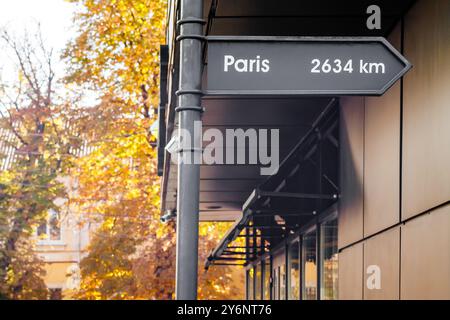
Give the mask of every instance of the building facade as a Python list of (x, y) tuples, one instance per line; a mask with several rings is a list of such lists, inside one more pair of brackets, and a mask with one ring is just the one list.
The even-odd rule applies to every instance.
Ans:
[[(345, 5), (326, 0), (306, 1), (208, 0), (203, 3), (203, 24), (201, 37), (202, 91), (206, 94), (208, 38), (215, 36), (258, 36), (385, 37), (414, 67), (381, 96), (279, 96), (203, 95), (201, 100), (203, 133), (212, 128), (224, 133), (227, 129), (279, 129), (279, 171), (269, 176), (261, 176), (262, 163), (201, 164), (199, 176), (199, 219), (207, 221), (234, 221), (233, 226), (204, 263), (206, 268), (219, 268), (223, 265), (242, 265), (247, 275), (247, 299), (305, 300), (356, 299), (450, 299), (450, 2), (445, 0), (347, 1)], [(169, 1), (167, 43), (162, 52), (159, 158), (159, 168), (162, 175), (162, 211), (183, 216), (177, 211), (180, 201), (179, 167), (172, 161), (176, 154), (163, 149), (176, 138), (180, 123), (176, 111), (179, 101), (177, 96), (183, 64), (180, 33), (183, 1)], [(382, 16), (380, 28), (368, 28), (369, 6), (376, 4)], [(229, 146), (222, 146), (224, 155), (231, 150)]]
[[(92, 222), (88, 218), (84, 217), (79, 207), (67, 200), (76, 194), (78, 185), (76, 180), (69, 176), (60, 176), (56, 179), (65, 187), (67, 198), (56, 198), (53, 202), (58, 210), (51, 209), (47, 213), (47, 219), (43, 223), (36, 227), (32, 238), (34, 251), (39, 259), (44, 262), (45, 275), (43, 279), (48, 290), (48, 298), (52, 300), (71, 299), (73, 294), (80, 284), (80, 262), (86, 255), (92, 232), (98, 227), (98, 223)], [(16, 147), (19, 143), (17, 138), (9, 128), (0, 128), (0, 172), (9, 170), (21, 156)], [(81, 148), (71, 150), (75, 156), (81, 157), (92, 151), (92, 147), (87, 146), (85, 142)]]
[[(54, 201), (60, 211), (49, 210), (47, 221), (43, 223), (37, 228), (35, 239), (36, 243), (35, 248), (36, 255), (45, 263), (45, 272), (44, 281), (49, 291), (49, 299), (53, 300), (68, 299), (72, 299), (75, 291), (79, 288), (81, 280), (80, 265), (81, 260), (88, 254), (88, 248), (92, 234), (97, 225), (88, 221), (81, 213), (79, 207), (68, 202), (67, 199), (58, 198)], [(76, 182), (69, 177), (59, 179), (65, 186), (68, 193), (76, 192)]]

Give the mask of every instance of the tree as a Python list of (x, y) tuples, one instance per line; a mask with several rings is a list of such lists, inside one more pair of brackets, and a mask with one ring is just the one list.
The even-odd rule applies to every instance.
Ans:
[[(174, 297), (175, 259), (175, 223), (161, 224), (159, 217), (159, 180), (156, 174), (156, 154), (153, 147), (155, 139), (150, 132), (150, 126), (156, 119), (156, 108), (158, 101), (159, 47), (164, 41), (165, 20), (167, 3), (163, 0), (70, 0), (81, 5), (82, 9), (75, 16), (78, 33), (77, 37), (69, 43), (64, 56), (69, 65), (66, 82), (98, 92), (100, 102), (90, 110), (91, 116), (85, 117), (80, 125), (92, 139), (90, 143), (95, 147), (95, 151), (77, 162), (77, 175), (80, 185), (78, 198), (74, 199), (90, 219), (96, 220), (100, 225), (91, 243), (89, 254), (81, 263), (82, 283), (78, 297), (92, 299), (169, 299)], [(200, 298), (230, 298), (240, 293), (238, 288), (232, 284), (233, 276), (230, 268), (226, 267), (205, 273), (200, 271)], [(202, 223), (200, 243), (200, 266), (223, 232), (223, 226)]]
[(65, 192), (62, 184), (56, 178), (63, 172), (70, 157), (69, 150), (71, 145), (67, 135), (62, 133), (65, 124), (63, 110), (67, 109), (59, 100), (55, 93), (56, 87), (52, 51), (46, 49), (39, 29), (35, 32), (30, 32), (20, 40), (15, 39), (6, 30), (2, 30), (0, 35), (3, 48), (8, 49), (12, 57), (11, 64), (16, 66), (14, 71), (17, 76), (17, 81), (2, 81), (0, 85), (0, 124), (2, 153), (0, 179), (0, 295), (6, 298), (46, 298), (46, 288), (42, 280), (44, 272), (42, 263), (33, 253), (32, 235), (35, 227), (45, 218), (49, 209), (57, 209), (54, 202), (59, 197), (64, 197)]

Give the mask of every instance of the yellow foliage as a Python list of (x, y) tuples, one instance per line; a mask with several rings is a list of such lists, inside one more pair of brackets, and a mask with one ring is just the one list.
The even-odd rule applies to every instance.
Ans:
[[(101, 101), (97, 106), (86, 111), (86, 116), (79, 119), (79, 125), (95, 150), (77, 161), (74, 171), (80, 185), (77, 195), (72, 201), (78, 204), (86, 219), (101, 223), (91, 243), (89, 254), (81, 263), (82, 284), (77, 296), (84, 299), (172, 299), (174, 295), (175, 263), (175, 222), (164, 224), (160, 222), (160, 181), (156, 174), (156, 152), (154, 148), (154, 138), (148, 130), (156, 118), (155, 108), (158, 104), (159, 46), (164, 42), (167, 4), (165, 0), (70, 0), (82, 6), (75, 18), (79, 34), (68, 46), (64, 56), (69, 65), (66, 85), (87, 87), (99, 93)], [(242, 280), (231, 267), (214, 268), (207, 273), (199, 271), (199, 298), (206, 299), (233, 298), (242, 297)], [(227, 224), (202, 224), (200, 226), (200, 238), (199, 261), (200, 269), (209, 253), (227, 229)]]

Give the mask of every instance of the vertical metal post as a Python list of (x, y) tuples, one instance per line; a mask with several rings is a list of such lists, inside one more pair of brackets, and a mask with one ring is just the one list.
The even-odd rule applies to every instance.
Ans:
[[(249, 244), (250, 240), (249, 236), (250, 232), (248, 231), (250, 230), (249, 228), (245, 228), (244, 232), (245, 234), (245, 251), (246, 261), (247, 263), (250, 259), (250, 254)], [(252, 300), (250, 296), (250, 269), (247, 269), (246, 272), (246, 285), (247, 283), (246, 292), (246, 300)]]
[[(316, 299), (319, 300), (321, 299), (321, 289), (322, 285), (321, 272), (322, 274), (321, 267), (321, 254), (320, 250), (321, 236), (320, 224), (321, 223), (317, 222), (316, 227), (316, 269), (317, 273), (316, 288)], [(318, 128), (318, 160), (318, 164), (319, 194), (323, 194), (323, 139), (322, 132)], [(318, 199), (319, 203), (317, 212), (321, 214), (323, 209), (322, 206), (322, 199)]]
[(321, 289), (322, 285), (321, 272), (321, 254), (320, 250), (321, 236), (320, 224), (318, 222), (316, 225), (316, 269), (317, 273), (316, 288), (316, 298), (317, 300), (321, 300)]
[(176, 300), (195, 300), (197, 295), (198, 244), (199, 202), (200, 167), (201, 149), (201, 132), (195, 129), (195, 123), (201, 124), (201, 94), (202, 61), (203, 23), (203, 0), (181, 0), (181, 19), (176, 23), (180, 28), (180, 35), (176, 38), (180, 43), (180, 78), (178, 94), (178, 106), (176, 110), (179, 115), (179, 134), (189, 133), (191, 139), (189, 148), (181, 142), (179, 151), (178, 178), (177, 219), (177, 245), (176, 268)]
[(252, 278), (253, 282), (253, 295), (252, 300), (256, 300), (256, 283), (257, 285), (256, 277), (257, 279), (256, 275), (257, 269), (256, 271), (256, 266), (252, 264), (253, 276), (253, 280)]
[(274, 276), (273, 271), (273, 257), (271, 253), (269, 260), (270, 276), (270, 300), (272, 300), (274, 299), (273, 288), (274, 287), (273, 280)]
[(245, 281), (246, 279), (246, 300), (250, 300), (249, 297), (249, 272), (247, 269), (245, 272), (246, 277)]
[(289, 260), (290, 246), (289, 244), (286, 240), (285, 247), (285, 294), (285, 300), (289, 300), (290, 279), (290, 265), (289, 267), (290, 258)]
[(299, 247), (298, 251), (299, 257), (299, 300), (303, 300), (303, 292), (304, 280), (303, 278), (305, 270), (304, 271), (303, 262), (303, 235), (300, 235), (299, 238)]
[(256, 259), (257, 241), (255, 225), (254, 216), (252, 216), (252, 226), (251, 230), (252, 236), (252, 260), (254, 260)]
[[(252, 217), (251, 224), (252, 224), (252, 228), (248, 228), (249, 233), (251, 230), (251, 248), (252, 246), (251, 252), (251, 256), (252, 262), (253, 264), (253, 262), (255, 258), (256, 235), (254, 225), (254, 217)], [(256, 300), (256, 293), (257, 289), (256, 284), (257, 286), (256, 275), (256, 271), (255, 265), (252, 264), (252, 271), (253, 269), (252, 287), (253, 287), (251, 300)]]
[[(261, 258), (260, 262), (261, 276), (260, 282), (261, 290), (261, 300), (265, 300), (265, 252), (265, 244), (264, 235), (265, 231), (261, 229), (261, 234), (259, 250), (261, 253), (262, 258)], [(262, 221), (266, 220), (264, 217)]]

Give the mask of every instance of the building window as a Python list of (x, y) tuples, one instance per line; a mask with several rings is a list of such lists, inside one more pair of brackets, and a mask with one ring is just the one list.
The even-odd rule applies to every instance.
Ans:
[(307, 300), (313, 300), (317, 299), (317, 266), (316, 262), (317, 258), (316, 249), (316, 231), (315, 229), (303, 235), (302, 248), (302, 299)]
[(264, 260), (265, 265), (264, 266), (264, 300), (270, 300), (270, 290), (271, 290), (270, 286), (271, 266), (270, 262), (270, 258)]
[(291, 300), (299, 300), (300, 296), (300, 272), (299, 249), (300, 251), (299, 244), (299, 238), (290, 244), (289, 249), (289, 254), (288, 258), (289, 266), (288, 268), (289, 272), (289, 285), (288, 298)]
[(324, 300), (336, 300), (338, 297), (338, 250), (337, 239), (338, 233), (337, 218), (333, 218), (333, 219), (326, 221), (321, 224), (320, 237), (320, 259), (321, 281), (320, 298)]
[(37, 230), (37, 235), (40, 239), (45, 240), (49, 240), (56, 241), (61, 240), (61, 235), (60, 220), (59, 213), (52, 209), (48, 210), (48, 215), (47, 220), (40, 225)]
[(247, 272), (247, 299), (250, 300), (254, 300), (254, 270), (252, 266)]
[(262, 298), (262, 275), (261, 264), (258, 264), (255, 268), (255, 300), (261, 300)]

